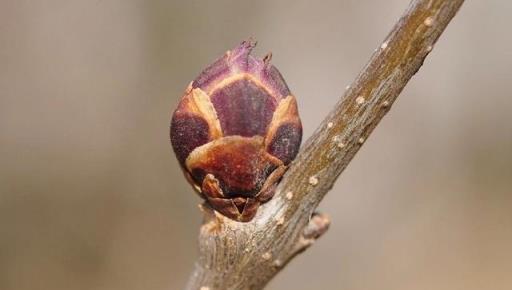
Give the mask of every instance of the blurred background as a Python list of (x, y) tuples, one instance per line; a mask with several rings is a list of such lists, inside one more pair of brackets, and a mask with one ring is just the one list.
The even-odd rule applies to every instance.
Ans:
[[(128, 1), (124, 0), (54, 1), (1, 0), (0, 5), (0, 290), (77, 289), (97, 290), (183, 289), (196, 257), (196, 238), (202, 215), (196, 207), (200, 201), (183, 178), (168, 141), (169, 116), (189, 82), (209, 63), (248, 36), (259, 39), (258, 56), (272, 49), (275, 63), (298, 98), (306, 139), (341, 96), (344, 87), (352, 81), (408, 5), (409, 0), (239, 1)], [(512, 285), (512, 97), (510, 90), (512, 61), (511, 0), (467, 1), (442, 37), (420, 71), (407, 86), (389, 113), (321, 204), (321, 210), (332, 217), (332, 228), (318, 243), (296, 259), (267, 286), (269, 290), (349, 289), (354, 290), (478, 289), (509, 290)]]

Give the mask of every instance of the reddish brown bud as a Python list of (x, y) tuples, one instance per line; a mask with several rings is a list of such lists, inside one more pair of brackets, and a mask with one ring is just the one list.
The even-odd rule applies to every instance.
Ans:
[(295, 158), (301, 142), (302, 128), (298, 113), (296, 101), (278, 70), (270, 63), (271, 55), (267, 55), (263, 60), (250, 55), (255, 43), (245, 41), (209, 66), (195, 79), (186, 91), (172, 117), (170, 135), (174, 151), (188, 179), (214, 209), (230, 218), (243, 222), (250, 221), (256, 213), (258, 206), (272, 197), (275, 186), (284, 172), (287, 165)]

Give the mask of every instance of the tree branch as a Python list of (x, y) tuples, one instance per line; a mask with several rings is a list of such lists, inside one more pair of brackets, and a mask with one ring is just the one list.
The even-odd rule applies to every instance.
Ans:
[(367, 65), (346, 92), (343, 98), (306, 143), (280, 184), (273, 199), (260, 208), (256, 217), (250, 223), (239, 223), (223, 217), (206, 206), (201, 207), (206, 216), (199, 235), (199, 257), (187, 288), (191, 290), (261, 290), (290, 260), (309, 246), (326, 231), (330, 222), (326, 216), (313, 213), (319, 203), (386, 113), (412, 76), (418, 71), (434, 44), (462, 4), (464, 0), (414, 0), (382, 44), (375, 52)]

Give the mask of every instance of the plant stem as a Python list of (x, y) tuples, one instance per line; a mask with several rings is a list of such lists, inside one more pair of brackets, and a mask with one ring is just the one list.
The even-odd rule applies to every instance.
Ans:
[(260, 208), (256, 217), (250, 223), (238, 223), (217, 214), (204, 205), (205, 221), (201, 227), (199, 239), (199, 257), (188, 285), (187, 290), (261, 290), (290, 260), (309, 246), (326, 231), (329, 225), (329, 219), (321, 214), (312, 214), (317, 206), (389, 109), (412, 76), (418, 71), (437, 40), (464, 1), (460, 0), (414, 0), (353, 83), (346, 91), (342, 99), (306, 143), (277, 188), (274, 198)]

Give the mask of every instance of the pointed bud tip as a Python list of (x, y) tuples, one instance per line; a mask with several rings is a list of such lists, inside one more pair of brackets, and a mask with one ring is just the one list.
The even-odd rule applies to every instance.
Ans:
[(268, 67), (269, 66), (272, 59), (272, 52), (269, 52), (264, 56), (263, 61), (265, 65), (265, 67)]
[(232, 59), (236, 59), (243, 56), (243, 57), (247, 58), (250, 54), (257, 44), (257, 42), (252, 38), (247, 39), (249, 40), (245, 40), (239, 45), (231, 51), (230, 56)]

